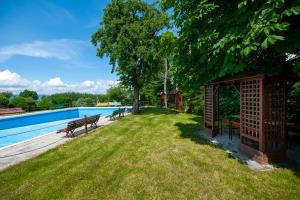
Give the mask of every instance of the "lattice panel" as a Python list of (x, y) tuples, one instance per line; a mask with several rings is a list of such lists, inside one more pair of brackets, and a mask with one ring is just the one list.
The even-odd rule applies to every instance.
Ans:
[(208, 85), (206, 86), (205, 87), (205, 122), (210, 124), (211, 125), (213, 124), (214, 116), (214, 86), (212, 85)]
[(262, 79), (257, 78), (255, 79), (250, 79), (242, 80), (240, 84), (240, 93), (241, 97), (240, 108), (241, 117), (240, 121), (241, 125), (241, 130), (242, 143), (256, 149), (260, 148), (259, 147), (259, 141), (261, 124), (262, 106), (261, 96), (262, 88)]
[(286, 97), (286, 84), (284, 80), (276, 79), (267, 79), (265, 86), (265, 101), (264, 114), (265, 112), (264, 119), (264, 127), (265, 143), (266, 151), (272, 151), (278, 149), (284, 148), (285, 144), (285, 127)]

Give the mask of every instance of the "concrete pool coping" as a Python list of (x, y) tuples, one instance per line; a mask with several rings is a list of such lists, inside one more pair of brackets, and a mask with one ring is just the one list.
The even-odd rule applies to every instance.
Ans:
[[(7, 168), (14, 165), (35, 157), (66, 142), (77, 137), (70, 138), (65, 136), (65, 133), (61, 133), (57, 134), (56, 132), (51, 132), (44, 135), (38, 136), (31, 139), (14, 144), (0, 149), (0, 172)], [(113, 122), (107, 118), (101, 117), (97, 123), (98, 127), (97, 129), (90, 129), (91, 130), (95, 130)], [(84, 127), (76, 129), (76, 135), (81, 135), (84, 131)]]

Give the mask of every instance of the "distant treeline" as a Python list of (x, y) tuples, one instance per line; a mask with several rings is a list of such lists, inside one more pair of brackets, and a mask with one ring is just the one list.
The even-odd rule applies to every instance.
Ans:
[(20, 107), (27, 111), (54, 109), (68, 107), (94, 106), (99, 102), (111, 102), (115, 101), (120, 102), (124, 105), (131, 104), (132, 99), (130, 90), (127, 89), (120, 86), (115, 86), (108, 89), (106, 94), (92, 94), (86, 93), (70, 92), (60, 93), (49, 95), (43, 95), (39, 96), (36, 91), (29, 90), (25, 90), (16, 95), (11, 92), (0, 92), (0, 108)]

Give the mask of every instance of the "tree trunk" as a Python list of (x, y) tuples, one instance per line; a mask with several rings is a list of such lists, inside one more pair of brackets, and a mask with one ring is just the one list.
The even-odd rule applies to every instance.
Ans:
[(133, 104), (133, 114), (135, 114), (139, 113), (139, 89), (140, 89), (137, 81), (135, 81), (135, 83), (133, 85), (133, 99), (134, 97)]
[(164, 98), (164, 107), (166, 108), (168, 107), (167, 103), (168, 105), (167, 90), (167, 86), (168, 70), (168, 61), (166, 57), (165, 59), (165, 67), (164, 82), (164, 95), (165, 93)]

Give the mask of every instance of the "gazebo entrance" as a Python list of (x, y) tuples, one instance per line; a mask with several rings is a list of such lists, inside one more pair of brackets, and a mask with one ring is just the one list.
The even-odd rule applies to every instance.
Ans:
[(214, 82), (205, 86), (205, 93), (204, 126), (208, 133), (213, 137), (220, 133), (220, 125), (219, 108), (219, 94), (220, 86), (224, 84), (230, 84), (237, 89), (240, 93), (240, 152), (261, 163), (280, 162), (285, 160), (286, 146), (286, 95), (286, 79), (279, 77), (270, 77), (260, 74), (260, 75), (239, 77)]

